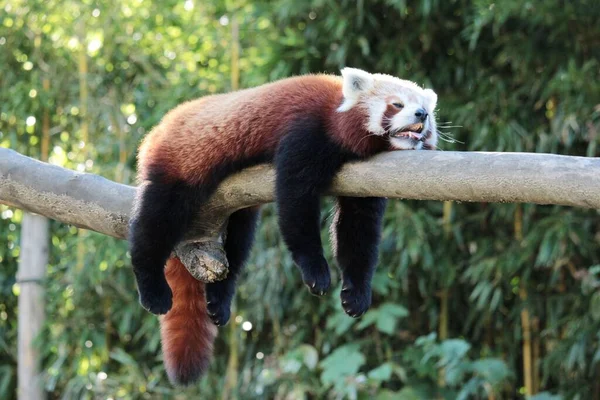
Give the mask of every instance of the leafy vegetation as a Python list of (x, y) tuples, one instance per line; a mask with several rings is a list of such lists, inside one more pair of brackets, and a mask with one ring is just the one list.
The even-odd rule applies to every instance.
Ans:
[[(305, 291), (280, 238), (272, 205), (264, 208), (258, 239), (238, 293), (231, 324), (220, 330), (213, 366), (199, 385), (184, 390), (169, 386), (162, 366), (157, 319), (140, 308), (124, 242), (53, 222), (51, 255), (46, 284), (48, 322), (39, 343), (43, 355), (44, 379), (50, 398), (180, 398), (200, 394), (205, 398), (335, 398), (422, 399), (524, 398), (529, 391), (535, 399), (600, 399), (600, 295), (599, 212), (551, 206), (390, 201), (386, 215), (380, 264), (374, 280), (374, 305), (360, 321), (346, 317), (338, 303), (339, 288), (322, 300)], [(336, 71), (346, 65), (402, 76), (434, 88), (440, 96), (438, 118), (445, 133), (456, 140), (441, 144), (442, 150), (527, 151), (598, 157), (600, 118), (600, 7), (592, 0), (543, 2), (466, 0), (407, 2), (403, 0), (168, 1), (157, 3), (137, 1), (0, 0), (0, 145), (39, 158), (47, 125), (50, 162), (77, 170), (93, 172), (124, 183), (133, 183), (136, 145), (167, 110), (187, 99), (235, 88), (235, 25), (239, 26), (240, 87), (247, 87), (292, 74)], [(21, 211), (0, 205), (0, 398), (15, 398), (17, 298), (19, 290), (15, 277), (20, 248)], [(533, 368), (522, 367), (529, 356)], [(323, 222), (325, 240), (328, 216)]]

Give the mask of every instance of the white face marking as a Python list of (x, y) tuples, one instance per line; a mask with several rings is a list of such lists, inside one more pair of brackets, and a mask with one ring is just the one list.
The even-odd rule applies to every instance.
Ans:
[[(413, 82), (382, 74), (370, 74), (361, 70), (346, 67), (342, 72), (344, 82), (343, 86), (344, 102), (338, 109), (340, 113), (355, 107), (362, 107), (367, 111), (368, 117), (365, 127), (369, 132), (378, 135), (390, 135), (389, 139), (393, 148), (403, 150), (419, 150), (423, 148), (435, 148), (437, 141), (437, 132), (434, 113), (438, 97), (432, 89), (423, 89)], [(394, 104), (402, 104), (401, 108), (395, 107)], [(424, 113), (428, 117), (418, 117)], [(422, 122), (422, 127), (414, 125)]]
[[(369, 119), (366, 127), (368, 131), (374, 133), (378, 135), (384, 135), (386, 131), (382, 123), (382, 119), (388, 104), (384, 103), (386, 102), (372, 101), (367, 103), (368, 107), (368, 111)], [(381, 116), (378, 120), (376, 117), (377, 115)]]

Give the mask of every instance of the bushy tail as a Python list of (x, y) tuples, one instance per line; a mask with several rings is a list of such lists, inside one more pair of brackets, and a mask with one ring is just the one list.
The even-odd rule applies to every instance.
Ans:
[(192, 277), (178, 258), (170, 258), (167, 262), (165, 273), (167, 281), (173, 292), (173, 305), (168, 313), (160, 317), (162, 348), (165, 367), (171, 383), (181, 385), (191, 384), (199, 378), (207, 368), (212, 357), (213, 343), (217, 333), (217, 329), (208, 316), (205, 297), (205, 284)]

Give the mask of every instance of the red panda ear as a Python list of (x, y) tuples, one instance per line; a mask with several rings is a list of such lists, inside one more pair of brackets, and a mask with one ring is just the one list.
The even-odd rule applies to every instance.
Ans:
[(426, 98), (428, 102), (427, 106), (429, 107), (431, 113), (435, 109), (437, 102), (437, 94), (431, 89), (425, 89), (424, 92)]
[(369, 72), (354, 68), (343, 68), (341, 72), (343, 79), (343, 85), (342, 89), (344, 98), (344, 102), (338, 109), (338, 111), (347, 111), (355, 105), (360, 94), (371, 89), (374, 85), (374, 77)]

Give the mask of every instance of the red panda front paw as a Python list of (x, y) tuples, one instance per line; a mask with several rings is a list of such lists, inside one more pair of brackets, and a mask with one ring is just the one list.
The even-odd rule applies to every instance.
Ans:
[(172, 308), (172, 292), (165, 279), (150, 285), (145, 285), (142, 287), (138, 287), (140, 302), (143, 307), (148, 311), (154, 314), (160, 315), (161, 314), (165, 314)]
[(325, 259), (321, 255), (319, 258), (297, 257), (297, 263), (301, 270), (303, 282), (308, 288), (311, 294), (318, 296), (324, 296), (328, 291), (331, 284), (331, 280), (329, 267)]
[(342, 285), (342, 290), (340, 295), (343, 309), (350, 317), (357, 318), (363, 315), (369, 308), (371, 304), (371, 289), (369, 286), (365, 287), (354, 285), (347, 281), (344, 281)]

